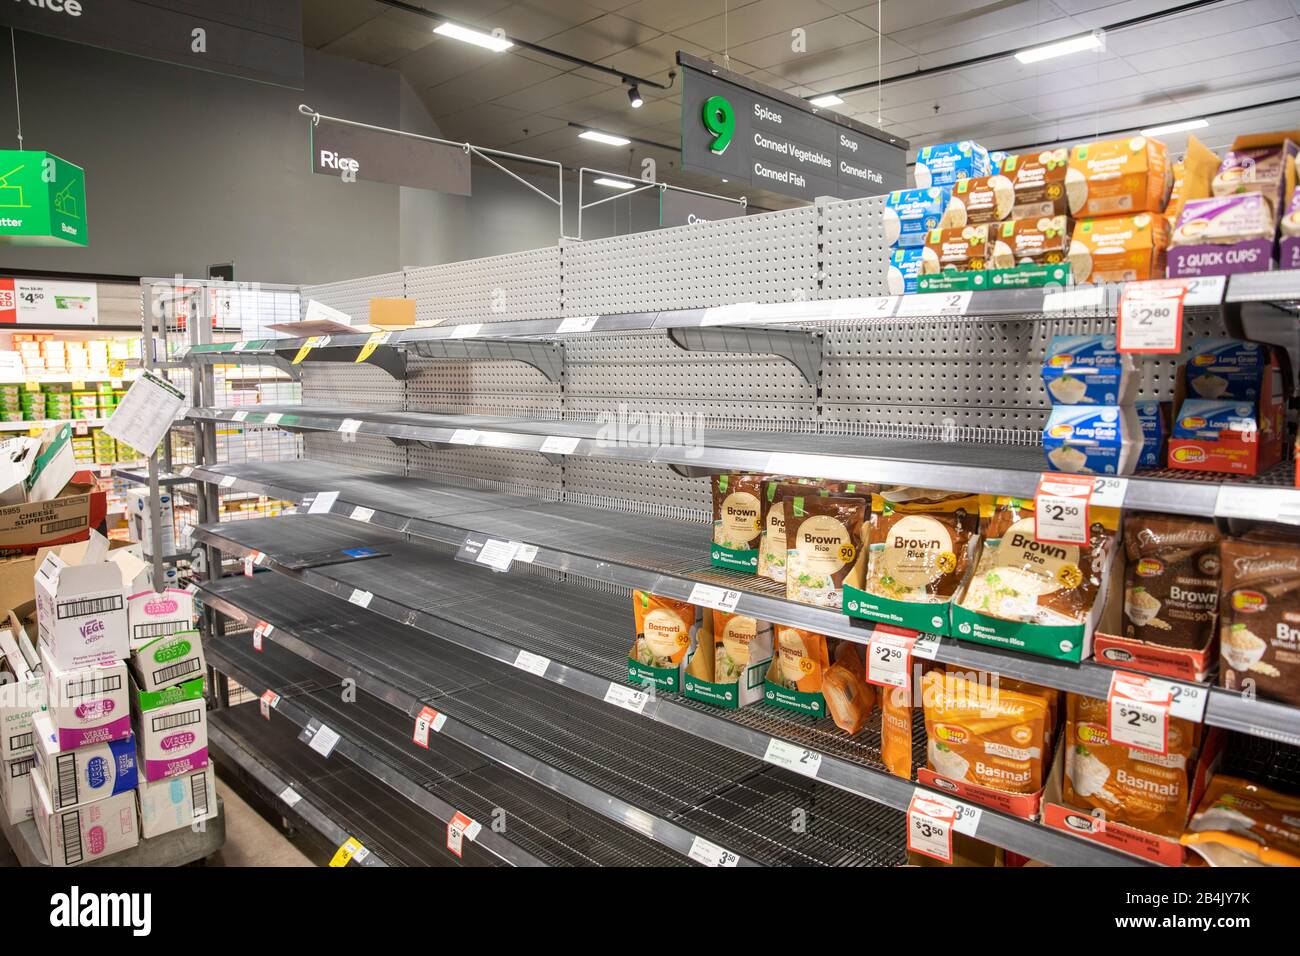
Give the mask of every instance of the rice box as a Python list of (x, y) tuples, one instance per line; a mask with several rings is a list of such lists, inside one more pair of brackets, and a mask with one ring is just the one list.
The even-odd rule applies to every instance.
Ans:
[(958, 141), (922, 147), (918, 152), (914, 168), (914, 178), (917, 187), (950, 186), (961, 180), (988, 176), (994, 171), (987, 149), (972, 141)]
[(1098, 474), (1131, 474), (1136, 467), (1142, 447), (1142, 435), (1135, 411), (1132, 407), (1073, 405), (1055, 405), (1043, 430), (1043, 447), (1045, 456), (1052, 470), (1075, 473)]
[(910, 246), (893, 249), (890, 254), (887, 275), (888, 292), (892, 295), (912, 294), (918, 291), (918, 282), (921, 271), (924, 250), (924, 246)]
[(1137, 394), (1138, 378), (1131, 354), (1117, 352), (1115, 335), (1091, 335), (1087, 336), (1054, 336), (1051, 340), (1042, 366), (1042, 376), (1049, 399), (1054, 405), (1118, 405), (1131, 403)]
[(931, 231), (948, 225), (946, 213), (950, 204), (952, 192), (950, 187), (932, 187), (891, 192), (886, 199), (882, 215), (886, 241), (892, 246), (907, 247), (924, 245), (927, 235)]
[(1185, 365), (1186, 392), (1189, 398), (1232, 401), (1254, 400), (1259, 397), (1270, 355), (1269, 347), (1257, 342), (1225, 338), (1199, 338), (1193, 340)]
[(1165, 444), (1169, 434), (1168, 411), (1164, 403), (1152, 401), (1142, 401), (1135, 404), (1143, 438), (1142, 450), (1138, 462), (1139, 467), (1163, 467), (1165, 459)]

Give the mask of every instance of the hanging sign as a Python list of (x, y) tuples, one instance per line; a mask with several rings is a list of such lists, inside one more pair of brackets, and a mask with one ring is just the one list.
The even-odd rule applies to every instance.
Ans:
[(85, 179), (83, 168), (44, 151), (18, 150), (0, 150), (0, 241), (16, 245), (67, 246), (86, 246), (88, 242)]

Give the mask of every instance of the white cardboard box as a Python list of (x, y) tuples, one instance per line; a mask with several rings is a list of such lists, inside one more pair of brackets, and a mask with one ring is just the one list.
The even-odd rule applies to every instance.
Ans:
[(47, 700), (47, 712), (56, 731), (60, 748), (69, 749), (129, 737), (131, 730), (127, 669), (124, 661), (75, 669), (61, 670), (53, 663), (46, 645), (42, 641), (39, 647), (42, 662)]
[(156, 691), (143, 691), (131, 680), (133, 719), (141, 757), (142, 777), (151, 782), (205, 768), (209, 763), (206, 718), (206, 702), (203, 696), (205, 677), (201, 676), (181, 684)]
[(133, 646), (130, 665), (134, 682), (143, 691), (155, 691), (203, 676), (206, 672), (200, 632), (196, 630), (183, 630), (149, 640)]
[(58, 867), (75, 865), (135, 847), (139, 841), (139, 831), (134, 792), (121, 793), (82, 806), (60, 811), (54, 811), (39, 774), (33, 772), (30, 776), (33, 813), (37, 831), (50, 865)]
[(29, 777), (34, 766), (35, 758), (32, 753), (27, 756), (16, 760), (0, 760), (0, 804), (9, 823), (15, 825), (33, 817), (31, 791)]
[[(152, 558), (152, 527), (149, 503), (149, 494), (147, 489), (127, 489), (126, 494), (127, 513), (131, 536), (140, 543), (145, 557)], [(175, 536), (175, 523), (173, 497), (169, 491), (159, 490), (159, 503), (161, 538), (161, 549), (164, 556), (176, 551)]]
[(194, 628), (194, 597), (191, 591), (181, 588), (167, 586), (160, 592), (153, 590), (151, 565), (142, 560), (137, 552), (140, 546), (134, 544), (129, 547), (114, 549), (108, 559), (117, 565), (121, 573), (126, 594), (129, 642), (132, 650), (156, 638)]
[(202, 769), (183, 775), (152, 782), (141, 782), (137, 791), (142, 835), (145, 839), (193, 825), (195, 822), (215, 818), (218, 809), (214, 771), (212, 765)]
[(134, 738), (130, 737), (69, 749), (59, 747), (57, 732), (46, 714), (38, 714), (34, 716), (36, 773), (40, 774), (54, 809), (62, 810), (135, 789), (138, 779)]
[[(0, 628), (0, 654), (4, 659), (4, 684), (0, 686), (0, 759), (10, 761), (30, 755), (33, 743), (32, 715), (46, 708), (46, 695), (43, 680), (39, 672), (39, 659), (26, 634), (11, 615), (9, 629)], [(18, 626), (17, 638), (13, 629)]]
[(34, 579), (40, 640), (47, 648), (51, 658), (62, 670), (125, 659), (129, 656), (126, 599), (121, 570), (117, 564), (108, 560), (108, 541), (93, 530), (89, 540), (51, 550), (38, 568)]

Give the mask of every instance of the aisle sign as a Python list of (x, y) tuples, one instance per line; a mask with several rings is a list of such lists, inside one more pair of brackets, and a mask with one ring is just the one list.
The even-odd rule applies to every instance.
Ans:
[(0, 150), (0, 240), (16, 245), (63, 246), (86, 246), (88, 242), (85, 179), (82, 168), (44, 151), (18, 150)]
[[(51, 325), (98, 325), (97, 286), (93, 283), (40, 281), (15, 278), (0, 278), (0, 324)], [(3, 187), (0, 185), (0, 203), (3, 203)], [(3, 218), (3, 208), (0, 204), (0, 222)]]
[(1154, 354), (1178, 354), (1181, 350), (1184, 301), (1187, 289), (1184, 280), (1155, 280), (1146, 282), (1133, 282), (1126, 284), (1119, 306), (1117, 340), (1117, 351)]
[(1075, 545), (1087, 545), (1089, 538), (1089, 506), (1094, 484), (1092, 476), (1055, 473), (1041, 473), (1034, 504), (1035, 526), (1035, 540), (1045, 543)]

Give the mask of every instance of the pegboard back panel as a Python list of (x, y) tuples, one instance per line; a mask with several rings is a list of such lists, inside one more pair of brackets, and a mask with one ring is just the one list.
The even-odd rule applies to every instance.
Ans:
[(878, 196), (863, 199), (827, 202), (818, 206), (821, 218), (822, 274), (820, 298), (834, 298), (882, 295), (887, 294), (887, 269), (890, 250), (885, 238), (882, 216), (886, 197)]
[(417, 322), (455, 324), (552, 318), (561, 315), (561, 250), (556, 246), (496, 256), (407, 270), (405, 274), (406, 294), (417, 301)]
[(564, 316), (574, 316), (704, 307), (744, 301), (773, 302), (816, 297), (818, 264), (818, 209), (814, 206), (585, 241), (562, 241)]
[(405, 474), (407, 467), (407, 449), (394, 444), (387, 439), (373, 436), (354, 435), (355, 441), (344, 441), (338, 433), (308, 433), (304, 434), (304, 457), (313, 460), (347, 465), (370, 470), (380, 470), (397, 474)]
[(372, 365), (348, 363), (314, 363), (306, 362), (298, 367), (302, 370), (302, 400), (306, 404), (343, 406), (374, 409), (402, 407), (405, 397), (405, 383), (394, 379), (386, 372)]
[(557, 500), (562, 496), (561, 468), (537, 454), (490, 448), (430, 448), (422, 446), (410, 446), (408, 474), (470, 487), (479, 487), (514, 494)]
[(649, 463), (573, 457), (566, 459), (564, 470), (564, 500), (601, 509), (696, 521), (711, 521), (710, 487), (708, 478), (688, 478), (680, 476), (666, 466)]
[(304, 318), (309, 300), (315, 300), (327, 306), (345, 312), (358, 322), (368, 322), (370, 298), (399, 298), (405, 295), (405, 275), (401, 271), (302, 287), (300, 299), (302, 314)]
[(549, 419), (559, 419), (561, 415), (561, 386), (549, 381), (536, 369), (518, 362), (455, 362), (421, 358), (412, 354), (408, 359), (408, 376), (406, 382), (406, 410), (446, 413), (481, 414)]

